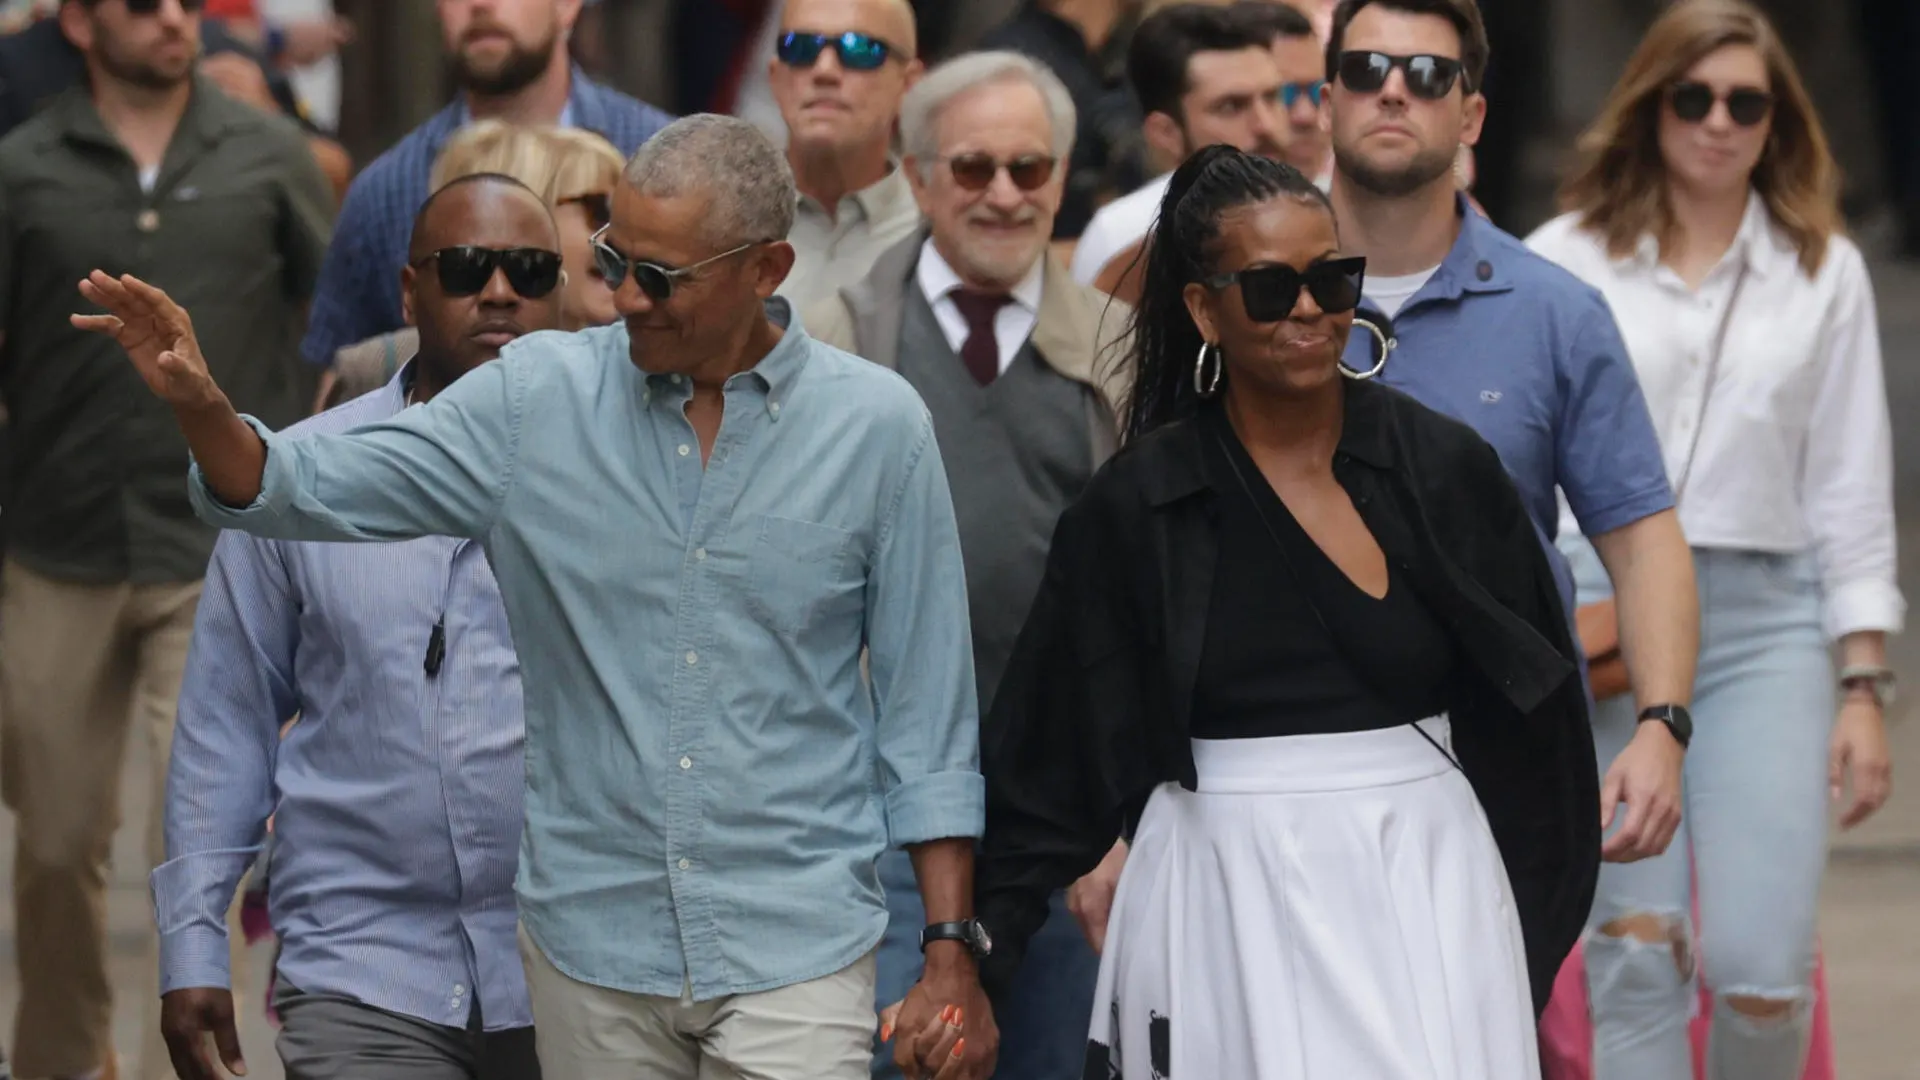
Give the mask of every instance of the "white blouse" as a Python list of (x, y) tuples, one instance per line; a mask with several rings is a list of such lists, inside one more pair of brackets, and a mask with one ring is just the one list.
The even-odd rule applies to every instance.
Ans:
[[(1603, 292), (1619, 324), (1662, 442), (1669, 475), (1680, 487), (1680, 522), (1695, 547), (1815, 554), (1824, 587), (1826, 629), (1836, 637), (1856, 631), (1900, 631), (1906, 607), (1897, 580), (1891, 432), (1874, 300), (1864, 260), (1856, 246), (1842, 236), (1831, 240), (1817, 275), (1805, 274), (1797, 251), (1754, 194), (1734, 243), (1696, 291), (1660, 262), (1657, 242), (1648, 235), (1626, 259), (1611, 258), (1601, 237), (1564, 215), (1537, 230), (1527, 244)], [(1713, 387), (1707, 386), (1714, 342), (1729, 301), (1734, 303)]]

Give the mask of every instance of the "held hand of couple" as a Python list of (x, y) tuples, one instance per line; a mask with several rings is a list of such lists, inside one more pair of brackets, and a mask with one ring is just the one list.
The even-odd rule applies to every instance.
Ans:
[(882, 1011), (880, 1019), (880, 1042), (893, 1044), (895, 1063), (909, 1080), (985, 1080), (992, 1075), (997, 1057), (998, 1033), (989, 1003), (975, 981), (969, 989), (932, 987), (923, 979), (904, 999)]

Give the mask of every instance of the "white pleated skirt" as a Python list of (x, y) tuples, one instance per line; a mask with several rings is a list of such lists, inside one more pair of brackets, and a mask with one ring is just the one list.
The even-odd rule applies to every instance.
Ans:
[[(1539, 1080), (1540, 1067), (1522, 939), (1509, 883), (1486, 819), (1465, 777), (1422, 733), (1410, 726), (1379, 731), (1248, 740), (1194, 740), (1198, 791), (1165, 784), (1150, 797), (1118, 887), (1099, 975), (1085, 1076), (1090, 1080)], [(1445, 717), (1420, 725), (1451, 753)]]

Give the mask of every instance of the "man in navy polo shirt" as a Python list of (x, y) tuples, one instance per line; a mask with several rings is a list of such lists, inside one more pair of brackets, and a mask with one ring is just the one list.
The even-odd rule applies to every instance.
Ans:
[(427, 197), (430, 172), (443, 145), (471, 120), (491, 118), (517, 123), (580, 127), (600, 134), (627, 156), (672, 119), (660, 111), (590, 80), (568, 60), (568, 45), (582, 0), (441, 0), (439, 7), (445, 40), (461, 89), (458, 98), (375, 160), (355, 179), (344, 201), (316, 290), (302, 353), (312, 364), (330, 364), (339, 349), (403, 326), (397, 277), (405, 261), (414, 218)]
[[(1328, 48), (1328, 91), (1335, 158), (1332, 194), (1347, 251), (1369, 258), (1363, 317), (1390, 324), (1398, 344), (1380, 378), (1431, 407), (1469, 424), (1497, 449), (1545, 539), (1557, 533), (1559, 488), (1605, 563), (1616, 591), (1620, 641), (1643, 721), (1636, 738), (1606, 770), (1601, 812), (1609, 824), (1623, 802), (1623, 819), (1602, 850), (1610, 861), (1631, 861), (1663, 852), (1678, 825), (1686, 720), (1698, 644), (1698, 606), (1690, 553), (1680, 529), (1660, 447), (1621, 336), (1602, 297), (1472, 210), (1457, 193), (1452, 167), (1460, 147), (1478, 141), (1487, 108), (1479, 90), (1488, 59), (1487, 38), (1474, 0), (1343, 0), (1335, 12)], [(1345, 362), (1361, 371), (1375, 366), (1380, 347), (1371, 334), (1355, 333)], [(1568, 609), (1575, 604), (1571, 573), (1550, 542), (1546, 545)]]

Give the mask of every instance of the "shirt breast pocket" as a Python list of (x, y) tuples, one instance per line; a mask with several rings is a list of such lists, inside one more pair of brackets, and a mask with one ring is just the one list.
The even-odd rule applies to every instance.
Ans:
[(774, 631), (791, 636), (833, 615), (858, 609), (865, 582), (856, 571), (854, 533), (827, 525), (762, 514), (748, 526), (754, 532), (749, 555), (748, 605), (755, 618)]

